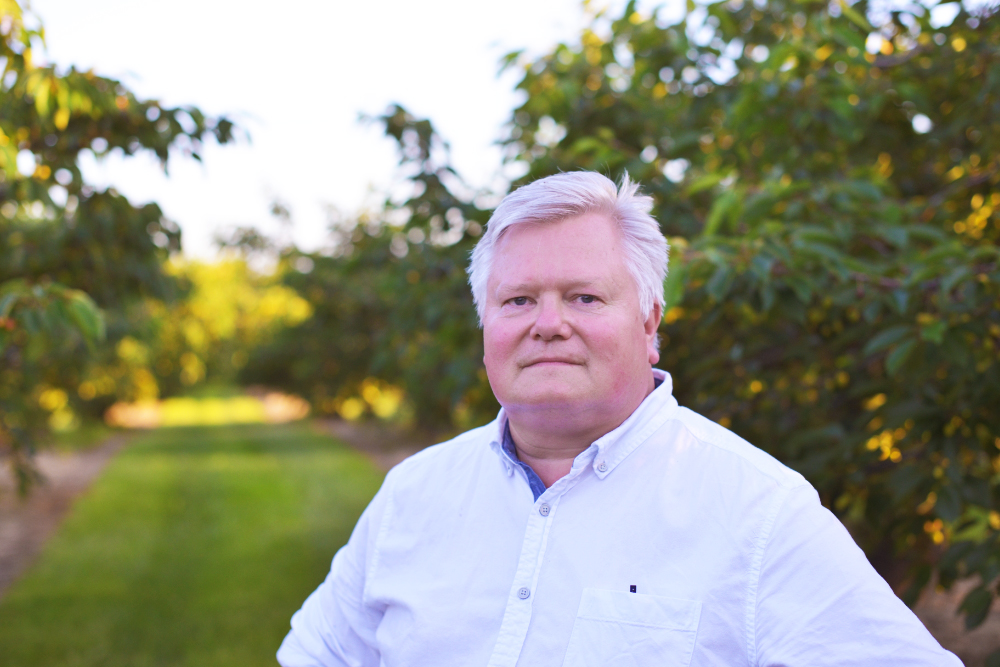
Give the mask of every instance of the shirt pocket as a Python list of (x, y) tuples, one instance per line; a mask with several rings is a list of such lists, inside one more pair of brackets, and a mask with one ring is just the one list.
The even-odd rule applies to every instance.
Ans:
[(652, 666), (687, 667), (691, 661), (701, 612), (701, 602), (657, 596), (586, 588), (583, 593), (562, 667), (639, 667)]

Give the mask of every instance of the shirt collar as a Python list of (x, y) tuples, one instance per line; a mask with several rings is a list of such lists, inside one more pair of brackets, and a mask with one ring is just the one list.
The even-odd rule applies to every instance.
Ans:
[[(678, 404), (672, 393), (672, 379), (669, 373), (653, 367), (653, 375), (660, 383), (621, 425), (598, 439), (576, 457), (573, 465), (574, 469), (590, 464), (598, 478), (603, 479), (608, 475), (633, 451), (666, 421)], [(502, 446), (508, 420), (505, 411), (502, 407), (491, 428), (492, 438), (490, 446), (500, 457), (508, 474), (513, 474), (513, 465)]]

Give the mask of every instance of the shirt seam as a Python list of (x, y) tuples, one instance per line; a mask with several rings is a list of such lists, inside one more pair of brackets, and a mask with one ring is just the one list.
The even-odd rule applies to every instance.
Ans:
[(657, 629), (664, 629), (682, 632), (689, 632), (693, 633), (697, 631), (697, 627), (680, 627), (676, 625), (670, 625), (650, 623), (646, 623), (639, 621), (634, 621), (617, 618), (592, 615), (581, 615), (577, 614), (577, 619), (597, 621), (641, 627)]
[(386, 478), (386, 497), (385, 504), (382, 510), (372, 556), (365, 575), (365, 580), (362, 592), (362, 603), (366, 605), (369, 599), (370, 586), (373, 579), (380, 559), (381, 549), (389, 529), (391, 511), (394, 505), (394, 488), (388, 475)]
[[(678, 406), (676, 404), (665, 406), (661, 413), (653, 416), (649, 421), (646, 426), (635, 435), (628, 439), (632, 442), (616, 451), (616, 456), (609, 462), (609, 468), (614, 469), (632, 453), (636, 450), (648, 440), (670, 420), (676, 418), (674, 413)], [(610, 474), (610, 469), (607, 474)]]
[(747, 629), (747, 651), (748, 665), (755, 666), (757, 662), (757, 648), (756, 625), (757, 599), (763, 558), (777, 515), (788, 496), (795, 487), (779, 486), (761, 526), (758, 542), (754, 550), (748, 574), (748, 584), (746, 617)]
[[(678, 406), (671, 418), (679, 422), (695, 440), (705, 445), (725, 451), (743, 461), (780, 488), (787, 490), (809, 485), (805, 478), (792, 469), (778, 461), (779, 464), (792, 471), (793, 476), (798, 478), (786, 479), (786, 475), (776, 475), (759, 465), (750, 457), (744, 455), (734, 449), (704, 437), (698, 433), (681, 417), (681, 412), (686, 409), (682, 406)], [(760, 449), (749, 443), (745, 443), (749, 446)]]

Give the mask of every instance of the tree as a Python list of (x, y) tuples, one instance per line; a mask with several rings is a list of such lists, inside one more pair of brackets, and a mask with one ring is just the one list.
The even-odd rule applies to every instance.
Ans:
[(510, 123), (509, 155), (530, 167), (522, 183), (560, 170), (597, 169), (616, 177), (627, 170), (653, 193), (663, 230), (673, 238), (662, 366), (673, 373), (680, 401), (719, 421), (804, 474), (850, 530), (883, 575), (912, 603), (933, 575), (947, 587), (957, 578), (978, 575), (982, 582), (961, 603), (969, 628), (984, 621), (1000, 580), (1000, 366), (1000, 278), (997, 243), (1000, 233), (1000, 26), (992, 5), (973, 15), (962, 9), (950, 25), (935, 28), (922, 6), (892, 12), (867, 4), (735, 0), (692, 10), (678, 25), (662, 25), (630, 4), (619, 18), (597, 15), (579, 44), (562, 44), (526, 66), (518, 88), (528, 95)]
[(154, 151), (165, 168), (172, 150), (196, 159), (206, 137), (225, 144), (233, 139), (233, 124), (225, 118), (209, 119), (195, 107), (167, 108), (154, 100), (139, 100), (118, 81), (71, 68), (66, 71), (33, 63), (32, 52), (43, 46), (43, 29), (30, 27), (17, 0), (1, 0), (0, 5), (0, 59), (3, 63), (0, 103), (0, 448), (9, 451), (23, 491), (32, 478), (29, 456), (39, 435), (50, 425), (66, 418), (68, 404), (80, 401), (77, 390), (86, 365), (112, 349), (101, 341), (119, 339), (128, 331), (127, 309), (141, 297), (169, 298), (175, 288), (162, 266), (170, 252), (180, 249), (180, 231), (154, 203), (137, 207), (112, 189), (100, 191), (84, 183), (77, 161), (84, 150), (99, 156), (118, 150), (128, 156), (144, 150)]
[(309, 320), (278, 335), (274, 343), (254, 352), (242, 375), (244, 381), (278, 385), (309, 398), (320, 412), (340, 411), (346, 400), (350, 410), (377, 409), (371, 387), (389, 386), (404, 391), (408, 410), (418, 428), (438, 430), (477, 423), (494, 415), (498, 407), (489, 388), (482, 365), (482, 343), (465, 273), (468, 255), (489, 215), (474, 204), (475, 194), (449, 165), (447, 145), (438, 137), (429, 121), (415, 118), (397, 105), (376, 120), (399, 145), (401, 169), (411, 188), (401, 201), (388, 198), (381, 209), (355, 219), (332, 221), (333, 245), (330, 252), (305, 255), (291, 247), (283, 255), (284, 282), (309, 300), (314, 314)]

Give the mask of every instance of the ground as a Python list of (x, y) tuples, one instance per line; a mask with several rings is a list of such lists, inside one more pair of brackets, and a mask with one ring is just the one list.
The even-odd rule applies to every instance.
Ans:
[[(291, 614), (326, 574), (332, 554), (346, 540), (358, 515), (379, 486), (382, 472), (436, 438), (410, 435), (376, 426), (331, 420), (283, 426), (250, 426), (192, 429), (166, 429), (144, 434), (114, 434), (99, 446), (39, 455), (38, 464), (47, 481), (25, 501), (16, 498), (10, 477), (0, 477), (0, 646), (3, 666), (53, 665), (273, 665), (273, 653), (286, 631)], [(961, 582), (951, 592), (927, 592), (916, 610), (933, 634), (971, 667), (982, 666), (985, 656), (1000, 645), (1000, 610), (995, 609), (984, 625), (968, 634), (954, 611), (971, 582)]]
[(6, 590), (0, 604), (0, 665), (15, 667), (187, 665), (237, 666), (274, 665), (274, 654), (288, 628), (291, 615), (328, 572), (332, 555), (347, 539), (359, 515), (382, 481), (382, 473), (366, 458), (305, 424), (281, 426), (260, 425), (222, 428), (163, 429), (138, 436), (112, 459), (88, 491), (79, 496), (34, 564)]

